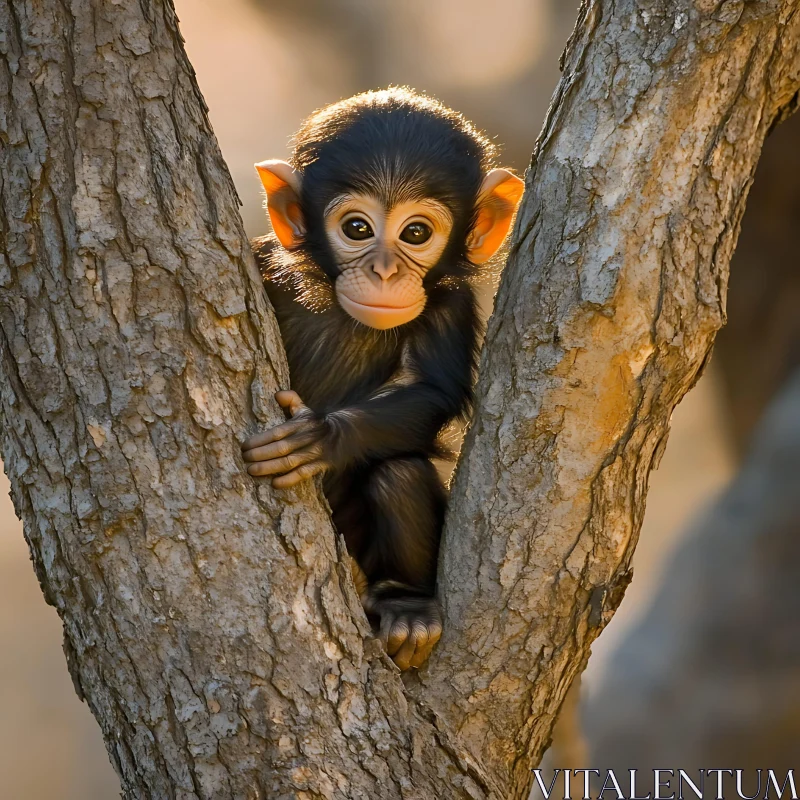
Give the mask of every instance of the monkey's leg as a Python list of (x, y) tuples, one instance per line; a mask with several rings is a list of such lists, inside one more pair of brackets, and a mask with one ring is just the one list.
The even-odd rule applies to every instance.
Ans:
[(446, 494), (435, 468), (427, 459), (409, 457), (388, 460), (374, 465), (368, 475), (365, 494), (370, 512), (371, 531), (358, 560), (370, 583), (364, 605), (367, 612), (380, 617), (380, 634), (389, 654), (401, 669), (421, 666), (440, 637), (442, 630), (441, 613), (434, 596), (438, 551), (446, 504)]
[(351, 571), (357, 593), (363, 604), (368, 589), (368, 579), (359, 562), (363, 557), (364, 544), (368, 540), (370, 527), (370, 510), (364, 494), (365, 474), (363, 470), (349, 470), (344, 472), (328, 473), (324, 480), (324, 489), (326, 497), (331, 507), (334, 524), (338, 532), (344, 536), (350, 558)]

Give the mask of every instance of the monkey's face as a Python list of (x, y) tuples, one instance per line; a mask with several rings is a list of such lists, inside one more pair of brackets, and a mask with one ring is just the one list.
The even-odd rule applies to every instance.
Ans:
[[(452, 209), (437, 199), (402, 199), (390, 204), (385, 198), (393, 193), (380, 190), (382, 181), (376, 181), (376, 194), (339, 191), (321, 211), (313, 211), (307, 220), (301, 205), (303, 175), (286, 162), (272, 159), (256, 165), (267, 195), (267, 207), (277, 239), (289, 250), (304, 246), (310, 224), (313, 241), (324, 239), (333, 257), (333, 265), (324, 265), (325, 273), (335, 278), (335, 291), (339, 304), (351, 317), (370, 327), (385, 330), (410, 322), (422, 312), (426, 303), (425, 276), (440, 260), (459, 230)], [(491, 258), (501, 245), (509, 229), (523, 190), (523, 181), (507, 170), (495, 167), (484, 175), (476, 198), (470, 193), (460, 198), (461, 206), (474, 210), (464, 246), (464, 253), (471, 264), (481, 264)]]
[(385, 330), (407, 323), (419, 315), (425, 307), (426, 293), (423, 284), (424, 275), (438, 262), (448, 242), (454, 218), (444, 203), (431, 199), (404, 202), (389, 208), (378, 198), (359, 194), (344, 194), (335, 198), (324, 211), (325, 233), (340, 272), (334, 286), (339, 304), (353, 318), (369, 327)]

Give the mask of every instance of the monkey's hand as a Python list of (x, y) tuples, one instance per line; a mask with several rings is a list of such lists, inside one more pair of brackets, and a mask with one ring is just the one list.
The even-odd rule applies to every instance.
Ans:
[(325, 471), (330, 466), (325, 459), (323, 443), (327, 432), (326, 422), (305, 405), (295, 391), (279, 391), (275, 396), (280, 406), (290, 412), (291, 420), (247, 439), (242, 444), (243, 458), (249, 465), (246, 469), (251, 476), (272, 476), (272, 486), (281, 489), (288, 488)]
[(390, 657), (402, 671), (422, 666), (428, 658), (442, 634), (442, 621), (440, 607), (434, 598), (424, 597), (406, 597), (372, 600), (368, 595), (361, 600), (368, 615), (380, 616), (380, 622), (378, 635)]

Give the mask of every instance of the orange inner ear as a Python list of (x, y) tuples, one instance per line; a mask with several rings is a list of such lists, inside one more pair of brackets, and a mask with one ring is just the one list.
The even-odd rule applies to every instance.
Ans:
[(278, 207), (268, 200), (268, 211), (273, 228), (276, 235), (283, 246), (288, 249), (296, 247), (304, 240), (301, 234), (302, 228), (302, 216), (298, 202), (284, 202)]
[(295, 247), (302, 243), (304, 235), (304, 222), (299, 202), (299, 191), (300, 185), (299, 176), (288, 163), (280, 161), (267, 161), (255, 165), (258, 172), (267, 196), (267, 209), (274, 232), (282, 245), (288, 249)]
[(524, 182), (508, 170), (496, 169), (487, 173), (479, 201), (477, 217), (468, 241), (468, 258), (474, 263), (479, 264), (489, 260), (499, 249), (508, 233), (524, 189)]

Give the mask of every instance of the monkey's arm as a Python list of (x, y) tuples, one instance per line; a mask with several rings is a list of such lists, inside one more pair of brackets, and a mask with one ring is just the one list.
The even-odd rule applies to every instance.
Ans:
[(342, 469), (360, 461), (384, 459), (403, 454), (434, 455), (436, 435), (449, 420), (467, 411), (471, 401), (472, 379), (477, 353), (478, 319), (471, 290), (443, 289), (443, 297), (433, 298), (431, 313), (426, 315), (409, 343), (406, 384), (385, 387), (363, 402), (319, 415), (308, 409), (295, 392), (280, 392), (276, 397), (282, 406), (289, 409), (293, 418), (284, 424), (250, 438), (243, 445), (244, 457), (251, 475), (277, 475), (272, 484), (282, 489), (330, 468)]
[(386, 386), (365, 401), (328, 413), (325, 418), (331, 428), (329, 445), (333, 462), (337, 467), (371, 459), (381, 460), (404, 454), (434, 455), (437, 451), (435, 438), (448, 421), (466, 412), (471, 401), (471, 366), (460, 346), (446, 336), (434, 341), (424, 342), (423, 347), (411, 355), (408, 371), (413, 378), (407, 383)]

